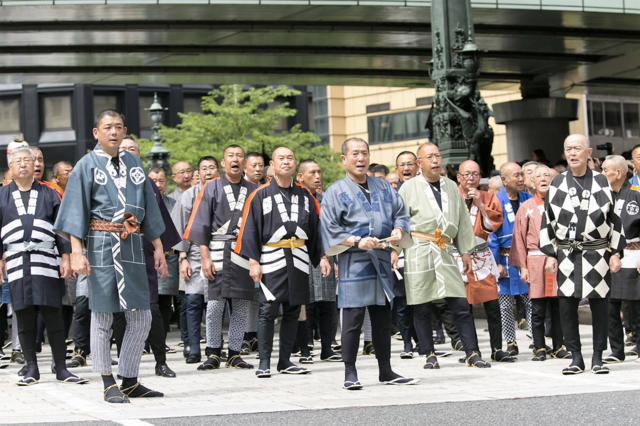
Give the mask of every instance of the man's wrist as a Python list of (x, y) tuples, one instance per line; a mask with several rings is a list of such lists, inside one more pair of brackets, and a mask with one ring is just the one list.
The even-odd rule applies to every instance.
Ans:
[(188, 260), (188, 257), (184, 256), (179, 258), (179, 262), (181, 262), (185, 260)]

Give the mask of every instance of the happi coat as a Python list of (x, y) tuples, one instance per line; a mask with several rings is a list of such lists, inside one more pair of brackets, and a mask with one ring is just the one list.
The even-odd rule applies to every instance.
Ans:
[[(615, 212), (620, 218), (622, 223), (627, 244), (632, 244), (637, 247), (640, 242), (640, 187), (631, 184), (626, 180), (616, 196)], [(640, 250), (633, 250), (625, 248), (621, 259), (622, 267), (617, 273), (611, 275), (611, 289), (610, 298), (618, 300), (640, 300), (640, 276), (637, 270), (638, 261), (640, 261)]]
[[(498, 294), (503, 295), (519, 295), (528, 293), (528, 286), (521, 281), (518, 269), (514, 266), (510, 266), (508, 262), (508, 256), (504, 256), (500, 254), (500, 249), (511, 249), (513, 230), (516, 214), (504, 187), (496, 194), (501, 205), (503, 214), (503, 223), (490, 237), (488, 244), (493, 254), (496, 264), (502, 265), (507, 275), (498, 279)], [(525, 191), (521, 191), (518, 195), (520, 205), (533, 196)]]
[(374, 305), (384, 306), (388, 302), (392, 303), (394, 297), (391, 264), (391, 248), (383, 249), (365, 250), (340, 244), (352, 236), (371, 237), (381, 239), (389, 237), (396, 227), (404, 231), (400, 247), (409, 247), (413, 244), (409, 235), (409, 218), (404, 203), (401, 198), (388, 182), (380, 178), (366, 177), (371, 199), (370, 203), (357, 183), (345, 173), (345, 177), (332, 184), (324, 193), (321, 213), (322, 223), (322, 242), (327, 255), (338, 255), (338, 308), (364, 307)]
[[(168, 273), (164, 279), (160, 279), (158, 275), (158, 293), (161, 295), (166, 295), (177, 296), (179, 293), (179, 281), (180, 277), (179, 270), (179, 255), (172, 247), (176, 244), (169, 245), (165, 245), (163, 241), (163, 247), (166, 252), (165, 260), (167, 264)], [(170, 218), (170, 214), (175, 206), (176, 200), (166, 195), (168, 194), (162, 194), (162, 200)], [(173, 222), (171, 226), (175, 229)], [(181, 241), (181, 235), (179, 234)]]
[[(190, 220), (182, 237), (197, 246), (202, 245), (207, 246), (215, 271), (215, 281), (208, 281), (208, 300), (237, 299), (249, 300), (253, 301), (255, 294), (255, 284), (249, 274), (249, 261), (234, 252), (242, 220), (242, 212), (247, 198), (258, 186), (242, 178), (239, 185), (231, 183), (224, 174), (219, 178), (209, 181), (203, 186), (196, 200)], [(238, 189), (238, 195), (234, 194), (233, 185)]]
[(89, 230), (90, 221), (94, 219), (122, 223), (125, 212), (133, 214), (140, 225), (140, 232), (150, 240), (154, 240), (164, 233), (165, 228), (155, 195), (139, 158), (121, 149), (118, 154), (119, 172), (115, 168), (109, 155), (97, 144), (93, 151), (82, 158), (76, 165), (71, 173), (54, 227), (55, 231), (67, 238), (71, 235), (86, 241), (87, 257), (91, 270), (88, 282), (90, 310), (98, 312), (118, 312), (136, 309), (150, 309), (148, 281), (141, 233), (132, 233), (122, 240), (119, 233)]
[(432, 187), (422, 174), (404, 183), (399, 192), (404, 201), (410, 216), (411, 231), (434, 235), (438, 229), (442, 232), (441, 236), (450, 238), (451, 242), (441, 248), (437, 243), (413, 236), (414, 245), (405, 251), (404, 276), (408, 305), (422, 304), (450, 297), (461, 298), (467, 297), (465, 288), (457, 261), (454, 256), (454, 247), (462, 254), (472, 251), (476, 246), (476, 241), (465, 203), (459, 192), (456, 184), (448, 178), (440, 177), (441, 208), (437, 202)]
[(514, 226), (509, 264), (518, 268), (529, 269), (529, 299), (537, 299), (547, 297), (557, 297), (557, 274), (550, 274), (545, 271), (547, 257), (538, 248), (542, 218), (544, 213), (544, 200), (537, 194), (532, 198), (526, 201), (520, 206)]
[[(570, 170), (554, 178), (550, 186), (545, 202), (545, 213), (542, 220), (539, 247), (542, 252), (548, 256), (558, 258), (558, 296), (563, 297), (590, 298), (605, 298), (609, 296), (611, 275), (609, 268), (609, 259), (611, 255), (622, 251), (626, 244), (621, 220), (614, 210), (614, 202), (611, 188), (605, 176), (587, 168), (584, 187), (580, 188), (574, 179)], [(589, 241), (607, 239), (611, 252), (604, 249), (595, 250), (563, 249), (558, 247), (558, 241), (564, 240), (575, 241)]]
[[(171, 247), (181, 242), (182, 238), (176, 229), (172, 221), (169, 210), (167, 209), (160, 191), (151, 179), (147, 178), (152, 188), (165, 226), (165, 230), (160, 237), (163, 249)], [(159, 299), (159, 290), (160, 278), (158, 273), (155, 269), (154, 248), (153, 244), (143, 234), (143, 243), (150, 295), (150, 303), (157, 303)]]
[[(499, 278), (499, 274), (495, 260), (491, 251), (488, 247), (483, 250), (475, 250), (471, 256), (472, 264), (472, 272), (462, 277), (464, 282), (469, 304), (479, 304), (498, 299), (498, 291), (497, 282)], [(496, 196), (485, 191), (478, 190), (485, 208), (486, 215), (482, 215), (474, 202), (469, 209), (465, 201), (474, 233), (477, 246), (488, 243), (490, 234), (494, 232), (501, 226), (503, 221), (502, 208)], [(463, 267), (461, 257), (458, 253), (456, 257), (461, 272)], [(459, 187), (460, 194), (464, 198), (461, 187)]]
[[(259, 261), (262, 269), (262, 284), (260, 293), (260, 302), (272, 301), (281, 303), (287, 302), (293, 305), (305, 305), (310, 303), (309, 284), (310, 265), (317, 266), (323, 253), (320, 231), (319, 207), (315, 199), (307, 189), (291, 181), (291, 200), (286, 199), (274, 177), (270, 182), (261, 186), (250, 194), (244, 206), (241, 226), (234, 252), (246, 258)], [(279, 248), (266, 246), (265, 243), (274, 243), (292, 238), (305, 240), (305, 244), (299, 248)]]
[[(3, 255), (6, 263), (8, 285), (14, 310), (18, 311), (34, 305), (61, 307), (65, 288), (64, 280), (60, 278), (57, 253), (70, 253), (70, 243), (54, 233), (53, 225), (59, 213), (60, 205), (59, 193), (39, 182), (33, 181), (29, 195), (28, 205), (24, 205), (17, 183), (13, 182), (0, 188), (0, 218), (2, 247), (0, 247), (0, 259)], [(30, 243), (44, 243), (48, 246), (26, 251), (13, 251), (6, 245), (11, 244), (27, 245)]]
[[(189, 280), (184, 280), (185, 294), (205, 294), (205, 289), (207, 289), (208, 280), (201, 274), (202, 262), (199, 246), (183, 239), (180, 243), (173, 247), (176, 252), (186, 252), (191, 271), (191, 276)], [(193, 207), (203, 184), (201, 183), (191, 187), (183, 192), (178, 199), (171, 213), (171, 217), (178, 232), (183, 236), (189, 222)]]

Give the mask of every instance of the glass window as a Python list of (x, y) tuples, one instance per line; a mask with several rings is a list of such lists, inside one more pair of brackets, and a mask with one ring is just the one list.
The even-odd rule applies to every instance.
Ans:
[(590, 102), (592, 111), (593, 128), (592, 135), (597, 135), (605, 136), (604, 119), (604, 111), (602, 102)]
[(318, 135), (325, 135), (329, 133), (329, 123), (327, 118), (321, 118), (319, 119), (315, 119), (314, 121), (315, 133)]
[(313, 114), (318, 117), (321, 116), (327, 116), (328, 114), (328, 102), (325, 100), (322, 100), (318, 101), (314, 101), (313, 104)]
[(118, 99), (115, 94), (94, 94), (93, 99), (93, 111), (95, 116), (100, 112), (106, 109), (114, 109), (119, 110)]
[(368, 123), (369, 141), (373, 144), (399, 141), (412, 139), (427, 138), (427, 132), (424, 128), (428, 115), (429, 109), (421, 109), (419, 110), (409, 111), (400, 113), (380, 115), (368, 117)]
[[(275, 128), (275, 132), (280, 132), (288, 130), (288, 118), (286, 117), (281, 117), (276, 120), (278, 121), (277, 122)], [(284, 103), (285, 102), (281, 101), (276, 100), (268, 105), (269, 108), (274, 109)]]
[(615, 137), (623, 137), (622, 130), (622, 123), (621, 104), (617, 102), (605, 102), (605, 123), (607, 131), (606, 136)]
[(312, 96), (314, 99), (323, 98), (327, 98), (327, 87), (325, 86), (312, 86)]
[(16, 133), (20, 131), (20, 98), (7, 98), (0, 100), (0, 132), (12, 133)]
[(68, 129), (72, 129), (71, 104), (71, 97), (68, 95), (64, 96), (47, 96), (43, 98), (44, 116), (44, 129), (47, 130)]
[(625, 138), (636, 138), (640, 137), (639, 109), (639, 105), (637, 104), (625, 103), (623, 106), (624, 116)]
[(201, 97), (193, 97), (191, 96), (187, 97), (185, 96), (183, 100), (183, 113), (202, 113), (201, 105), (202, 101)]

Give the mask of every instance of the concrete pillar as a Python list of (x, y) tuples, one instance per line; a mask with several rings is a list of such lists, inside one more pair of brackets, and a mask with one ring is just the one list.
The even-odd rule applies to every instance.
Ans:
[(569, 122), (578, 119), (578, 100), (562, 98), (540, 97), (502, 103), (492, 105), (496, 123), (506, 125), (507, 141), (507, 153), (509, 161), (520, 161), (530, 158), (533, 150), (538, 149), (543, 149), (549, 160), (555, 163), (561, 158), (564, 140), (569, 134)]

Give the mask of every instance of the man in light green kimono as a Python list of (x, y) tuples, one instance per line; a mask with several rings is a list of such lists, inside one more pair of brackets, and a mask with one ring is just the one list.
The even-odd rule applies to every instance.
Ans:
[(431, 143), (425, 143), (418, 149), (417, 160), (423, 174), (404, 183), (398, 192), (404, 201), (411, 218), (410, 226), (414, 244), (411, 248), (405, 250), (405, 284), (408, 304), (413, 306), (415, 327), (420, 343), (420, 355), (426, 355), (425, 369), (439, 369), (433, 341), (431, 316), (432, 302), (444, 300), (452, 310), (461, 339), (466, 352), (466, 365), (472, 367), (487, 368), (491, 365), (481, 359), (478, 348), (470, 306), (467, 301), (465, 288), (457, 262), (453, 255), (455, 250), (462, 254), (463, 275), (471, 271), (471, 260), (470, 253), (475, 250), (476, 240), (465, 203), (459, 193), (456, 183), (440, 175), (442, 168), (442, 158), (437, 146)]

